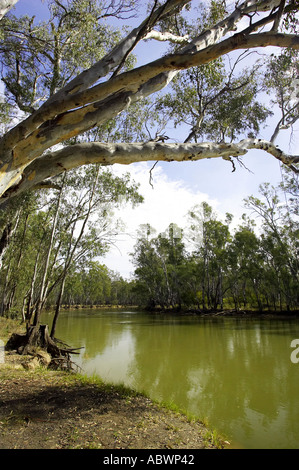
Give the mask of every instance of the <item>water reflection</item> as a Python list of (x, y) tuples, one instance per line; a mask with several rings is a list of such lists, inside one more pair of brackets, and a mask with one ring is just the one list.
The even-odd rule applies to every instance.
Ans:
[(97, 373), (106, 380), (124, 383), (137, 389), (146, 391), (149, 395), (160, 400), (172, 401), (195, 415), (208, 418), (209, 423), (245, 448), (299, 448), (299, 407), (297, 395), (299, 387), (299, 364), (293, 364), (290, 360), (290, 341), (299, 336), (299, 320), (282, 321), (261, 319), (255, 320), (224, 318), (168, 317), (126, 312), (103, 312), (93, 310), (62, 314), (59, 322), (57, 336), (65, 340), (74, 347), (85, 347), (76, 360), (88, 374)]

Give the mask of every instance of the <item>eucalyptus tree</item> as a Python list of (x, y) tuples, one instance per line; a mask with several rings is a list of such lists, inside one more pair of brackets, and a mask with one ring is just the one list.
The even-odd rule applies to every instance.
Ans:
[[(257, 136), (259, 132), (261, 124), (272, 112), (259, 102), (258, 94), (262, 87), (261, 73), (259, 72), (261, 64), (257, 63), (253, 66), (249, 66), (240, 73), (236, 71), (242, 66), (242, 61), (247, 62), (251, 60), (252, 52), (245, 51), (237, 57), (228, 60), (222, 57), (199, 67), (192, 67), (175, 76), (169, 85), (170, 91), (158, 102), (157, 109), (167, 109), (169, 119), (173, 120), (174, 128), (183, 124), (186, 129), (184, 142), (202, 142), (205, 138), (218, 143), (227, 141), (232, 142), (242, 135)], [(181, 38), (187, 38), (211, 27), (215, 22), (222, 20), (227, 12), (225, 3), (220, 4), (212, 0), (210, 9), (204, 12), (189, 23), (185, 20), (177, 21), (173, 25), (170, 17), (171, 26)], [(170, 47), (172, 52), (179, 50), (177, 44)]]
[[(113, 219), (113, 208), (131, 202), (134, 206), (143, 200), (137, 191), (137, 185), (131, 182), (128, 174), (121, 178), (113, 176), (110, 171), (104, 170), (100, 165), (85, 168), (79, 176), (77, 171), (68, 182), (65, 194), (64, 213), (63, 223), (59, 234), (62, 239), (60, 247), (60, 263), (57, 269), (58, 275), (54, 282), (53, 287), (59, 283), (60, 285), (51, 334), (52, 338), (55, 332), (55, 328), (63, 296), (66, 278), (72, 265), (90, 262), (95, 258), (103, 255), (108, 251), (109, 247), (122, 229), (120, 221)], [(78, 176), (81, 177), (78, 183)]]
[(181, 269), (184, 259), (184, 245), (182, 241), (182, 232), (176, 224), (170, 224), (168, 228), (163, 232), (154, 237), (154, 230), (149, 226), (141, 226), (138, 234), (138, 238), (134, 248), (134, 253), (131, 254), (135, 267), (135, 276), (138, 282), (139, 290), (146, 293), (147, 303), (149, 307), (154, 307), (159, 306), (164, 308), (181, 306), (182, 287), (181, 282)]
[(265, 89), (272, 97), (271, 104), (273, 105), (277, 104), (280, 114), (280, 118), (278, 120), (271, 137), (271, 141), (273, 144), (276, 140), (280, 131), (287, 129), (293, 126), (299, 117), (299, 64), (298, 55), (291, 49), (284, 50), (278, 55), (273, 54), (269, 57), (266, 72), (264, 77)]
[(180, 308), (182, 303), (182, 292), (183, 288), (182, 281), (182, 269), (184, 264), (185, 252), (185, 246), (182, 237), (182, 231), (176, 224), (171, 223), (165, 232), (158, 235), (153, 241), (153, 245), (160, 264), (160, 268), (163, 272), (164, 298), (164, 303), (166, 307), (176, 307)]
[(232, 218), (231, 214), (227, 214), (225, 223), (221, 222), (217, 217), (212, 208), (207, 202), (203, 202), (202, 204), (194, 207), (189, 212), (189, 237), (193, 244), (193, 258), (197, 266), (197, 274), (200, 285), (202, 305), (204, 309), (209, 308), (217, 309), (218, 306), (223, 307), (223, 303), (224, 295), (228, 287), (224, 284), (227, 274), (227, 267), (228, 263), (227, 254), (227, 250), (231, 239), (229, 227)]
[(130, 280), (124, 279), (118, 272), (109, 271), (110, 283), (110, 295), (106, 295), (105, 302), (107, 304), (118, 305), (122, 306), (127, 305), (133, 306), (144, 305), (144, 303), (140, 302), (140, 298), (137, 292), (138, 288), (136, 290), (136, 280)]
[(143, 226), (138, 233), (138, 237), (134, 248), (134, 252), (131, 253), (133, 265), (135, 266), (135, 276), (138, 281), (138, 285), (139, 291), (144, 292), (147, 306), (151, 308), (159, 305), (163, 307), (166, 306), (165, 297), (165, 272), (161, 266), (161, 262), (155, 248), (154, 243), (155, 238), (150, 235), (154, 230), (149, 226), (144, 229)]
[(257, 305), (258, 309), (262, 310), (263, 306), (261, 298), (261, 287), (265, 277), (265, 262), (260, 244), (260, 240), (254, 230), (253, 224), (243, 217), (243, 224), (238, 227), (233, 235), (232, 240), (228, 248), (228, 279), (230, 288), (229, 291), (233, 300), (236, 309), (245, 308), (252, 308), (253, 305)]
[[(77, 304), (81, 304), (86, 306), (101, 305), (105, 304), (107, 300), (111, 297), (112, 274), (109, 269), (98, 261), (93, 260), (76, 267), (68, 276), (64, 293), (64, 303), (69, 306)], [(73, 283), (75, 283), (75, 287), (74, 289)]]
[[(24, 354), (31, 345), (41, 340), (40, 334), (45, 332), (40, 328), (42, 310), (50, 295), (52, 302), (55, 298), (56, 306), (50, 335), (43, 339), (47, 346), (52, 345), (49, 341), (54, 338), (57, 321), (64, 293), (67, 277), (78, 269), (89, 269), (89, 279), (92, 274), (91, 265), (94, 258), (104, 255), (123, 229), (123, 225), (120, 220), (116, 220), (113, 213), (114, 207), (121, 207), (128, 202), (134, 205), (143, 201), (138, 192), (138, 185), (130, 181), (130, 175), (119, 177), (112, 175), (110, 171), (97, 165), (89, 166), (63, 174), (58, 190), (50, 189), (48, 196), (44, 191), (44, 206), (36, 206), (34, 214), (30, 215), (28, 224), (19, 224), (19, 236), (13, 240), (4, 258), (7, 268), (3, 273), (4, 279), (9, 279), (7, 275), (8, 269), (11, 274), (10, 278), (15, 285), (20, 279), (24, 279), (23, 270), (27, 273), (27, 284), (23, 285), (23, 292), (19, 291), (27, 305), (25, 317), (27, 325), (27, 336), (23, 351)], [(10, 285), (6, 281), (2, 291), (5, 298), (13, 291)], [(34, 239), (34, 225), (37, 225), (38, 236)], [(24, 242), (18, 244), (21, 235)], [(93, 286), (99, 290), (101, 285)], [(55, 347), (53, 352), (57, 354)]]
[(281, 200), (278, 189), (267, 183), (260, 186), (260, 191), (261, 199), (251, 196), (245, 200), (246, 206), (252, 210), (260, 219), (262, 223), (261, 245), (266, 263), (272, 270), (272, 277), (277, 287), (280, 307), (285, 304), (288, 309), (297, 304), (298, 300), (299, 267), (298, 260), (298, 236), (299, 230), (298, 219), (295, 217), (290, 217), (287, 201)]
[(279, 186), (280, 191), (282, 191), (282, 199), (284, 200), (286, 209), (287, 216), (290, 220), (294, 219), (299, 216), (299, 175), (289, 170), (282, 172), (282, 180)]
[[(117, 163), (127, 164), (137, 161), (154, 160), (177, 161), (219, 157), (230, 158), (246, 154), (249, 149), (261, 149), (277, 158), (286, 165), (296, 165), (299, 157), (287, 154), (270, 142), (251, 136), (238, 141), (187, 143), (145, 142), (120, 143), (88, 142), (81, 141), (74, 145), (64, 145), (62, 149), (54, 149), (56, 145), (104, 124), (118, 116), (134, 104), (165, 88), (180, 72), (193, 67), (203, 67), (233, 52), (273, 46), (279, 50), (288, 48), (295, 52), (299, 49), (299, 39), (294, 29), (298, 5), (295, 1), (275, 0), (249, 0), (233, 5), (225, 5), (220, 17), (212, 13), (222, 6), (224, 2), (213, 2), (209, 7), (201, 7), (198, 14), (212, 18), (207, 27), (204, 22), (201, 30), (182, 38), (170, 30), (172, 20), (174, 24), (185, 7), (184, 14), (193, 13), (197, 2), (190, 0), (149, 1), (149, 14), (140, 24), (115, 43), (116, 38), (111, 29), (104, 40), (102, 33), (108, 26), (102, 22), (112, 14), (121, 16), (121, 12), (132, 9), (134, 2), (129, 0), (85, 2), (49, 0), (52, 9), (51, 16), (45, 28), (38, 27), (33, 16), (16, 20), (10, 16), (3, 18), (1, 52), (4, 63), (2, 78), (6, 79), (7, 99), (24, 109), (24, 119), (5, 133), (0, 141), (1, 167), (0, 193), (2, 203), (27, 189), (52, 183), (48, 180), (64, 171), (88, 163), (112, 164)], [(179, 46), (176, 50), (144, 65), (131, 68), (133, 63), (127, 64), (136, 45), (145, 40), (159, 40), (176, 42)], [(90, 62), (86, 61), (81, 46), (75, 55), (72, 43), (80, 40), (85, 49), (91, 32)], [(10, 28), (10, 24), (17, 21), (22, 27), (18, 35), (14, 34), (15, 28)], [(231, 88), (239, 86), (233, 82)], [(230, 140), (235, 136), (230, 134)]]
[[(41, 226), (45, 227), (45, 220), (42, 215), (42, 211), (40, 211), (40, 216), (36, 218), (36, 211), (40, 201), (38, 196), (30, 193), (20, 200), (16, 199), (14, 207), (11, 208), (11, 213), (6, 215), (1, 222), (6, 227), (1, 240), (2, 246), (2, 262), (0, 266), (0, 315), (3, 314), (15, 305), (15, 300), (23, 301), (24, 297), (23, 292), (28, 290), (31, 283), (30, 273), (34, 264), (35, 254), (38, 250), (41, 233)], [(23, 268), (26, 264), (26, 269)]]

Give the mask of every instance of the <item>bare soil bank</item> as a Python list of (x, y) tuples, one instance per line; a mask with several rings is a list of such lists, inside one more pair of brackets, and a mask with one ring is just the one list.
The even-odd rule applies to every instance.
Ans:
[[(19, 355), (14, 352), (5, 352), (5, 362), (0, 365), (0, 449), (208, 449), (223, 448), (229, 444), (219, 437), (215, 431), (211, 431), (199, 420), (188, 418), (184, 413), (175, 411), (154, 402), (145, 396), (124, 387), (105, 384), (98, 379), (87, 378), (75, 373), (50, 370), (40, 366), (31, 371), (32, 358)], [(13, 332), (23, 332), (23, 326), (14, 321), (0, 318), (0, 337), (5, 343)]]
[(215, 433), (208, 430), (205, 425), (197, 420), (190, 420), (184, 414), (172, 411), (155, 403), (145, 396), (120, 387), (102, 384), (98, 380), (84, 379), (77, 374), (39, 369), (32, 371), (11, 368), (11, 364), (20, 362), (20, 356), (10, 355), (6, 359), (6, 366), (0, 368), (0, 449), (192, 449), (223, 448), (225, 444)]

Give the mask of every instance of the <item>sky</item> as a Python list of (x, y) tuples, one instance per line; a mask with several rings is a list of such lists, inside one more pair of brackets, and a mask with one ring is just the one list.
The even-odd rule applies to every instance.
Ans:
[[(187, 222), (186, 216), (189, 210), (195, 205), (205, 201), (211, 205), (220, 219), (224, 219), (226, 212), (233, 213), (235, 225), (239, 218), (245, 211), (243, 199), (253, 194), (257, 196), (259, 185), (267, 181), (276, 186), (281, 180), (281, 171), (279, 162), (267, 153), (253, 149), (242, 159), (248, 170), (236, 164), (236, 171), (232, 172), (231, 163), (220, 158), (193, 162), (159, 162), (155, 167), (152, 173), (152, 187), (149, 181), (150, 177), (150, 170), (155, 162), (139, 163), (128, 165), (114, 165), (113, 170), (117, 176), (129, 172), (134, 180), (140, 184), (139, 192), (144, 196), (144, 203), (134, 209), (129, 206), (116, 211), (116, 216), (120, 216), (126, 225), (126, 233), (120, 234), (116, 246), (112, 247), (111, 251), (100, 261), (125, 278), (133, 277), (134, 267), (128, 254), (132, 252), (136, 241), (136, 232), (141, 224), (148, 223), (156, 229), (158, 233), (165, 231), (169, 224), (173, 222), (183, 228)], [(154, 41), (149, 41), (135, 49), (140, 64), (156, 59), (165, 49), (165, 45)], [(299, 135), (299, 126), (292, 133), (292, 137), (288, 131), (283, 131), (279, 136), (277, 142), (282, 150), (291, 153), (298, 153)], [(40, 0), (19, 0), (16, 11), (31, 12), (34, 4), (34, 14), (41, 15), (44, 7)], [(274, 114), (271, 119), (272, 125), (262, 129), (260, 137), (268, 140), (272, 133), (272, 126), (279, 120), (279, 116)], [(185, 134), (180, 134), (169, 126), (166, 130), (166, 134), (179, 140), (184, 138)], [(138, 25), (142, 18), (141, 14), (138, 18), (130, 20), (132, 26)]]

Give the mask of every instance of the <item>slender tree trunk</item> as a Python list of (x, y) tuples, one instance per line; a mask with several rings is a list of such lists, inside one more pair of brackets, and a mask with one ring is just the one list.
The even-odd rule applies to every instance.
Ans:
[[(47, 253), (41, 283), (39, 295), (37, 302), (34, 319), (33, 323), (34, 327), (39, 325), (42, 307), (46, 294), (46, 283), (49, 264), (53, 246), (58, 217), (61, 201), (63, 188), (63, 184), (62, 184), (58, 197), (54, 218), (52, 226), (51, 234)], [(63, 180), (65, 180), (65, 175)]]
[(22, 313), (22, 323), (25, 323), (26, 319), (25, 313), (26, 305), (26, 296), (24, 296), (23, 301), (21, 315)]
[(36, 257), (34, 268), (34, 270), (32, 278), (28, 297), (27, 301), (26, 316), (25, 314), (26, 319), (26, 323), (29, 325), (31, 321), (31, 319), (33, 312), (33, 301), (35, 285), (37, 274), (38, 261), (40, 256), (40, 250), (39, 250)]
[(9, 262), (8, 266), (7, 266), (5, 278), (2, 290), (2, 294), (0, 308), (0, 316), (4, 316), (5, 311), (7, 310), (6, 306), (7, 304), (6, 299), (7, 293), (8, 281), (10, 273), (10, 267), (11, 263)]
[(28, 223), (29, 214), (27, 214), (25, 220), (22, 236), (20, 243), (20, 248), (17, 263), (15, 267), (14, 268), (15, 273), (14, 274), (14, 280), (13, 285), (11, 290), (9, 308), (13, 308), (12, 307), (14, 303), (15, 294), (17, 286), (18, 280), (18, 274), (20, 267), (23, 254), (24, 243), (27, 229)]
[(253, 281), (253, 286), (256, 298), (258, 305), (259, 311), (262, 311), (263, 310), (263, 306), (261, 300), (260, 301), (259, 291), (257, 286), (254, 280)]
[(9, 245), (9, 242), (12, 231), (12, 225), (10, 222), (4, 229), (1, 236), (0, 241), (0, 268), (2, 268), (3, 259), (6, 251)]
[(222, 271), (220, 267), (219, 274), (219, 300), (220, 308), (223, 309), (223, 288), (222, 284), (223, 280)]
[(246, 282), (244, 282), (242, 288), (243, 304), (244, 309), (245, 309), (247, 305), (246, 290)]
[[(11, 222), (7, 224), (3, 231), (2, 236), (0, 242), (0, 269), (3, 268), (2, 262), (6, 252), (8, 250), (11, 239), (16, 231), (20, 220), (21, 209), (20, 207), (13, 217)], [(8, 264), (2, 294), (2, 300), (0, 308), (0, 315), (3, 315), (8, 309), (10, 305), (10, 301), (6, 301), (7, 298), (11, 299), (11, 292), (8, 292), (11, 276), (11, 258), (8, 262)]]
[(165, 279), (167, 294), (167, 306), (169, 307), (172, 303), (172, 299), (171, 290), (170, 288), (168, 276), (167, 269), (165, 262), (163, 258), (163, 256), (160, 257), (162, 263), (162, 267)]
[(66, 276), (67, 274), (65, 270), (64, 276), (62, 280), (58, 297), (54, 316), (51, 329), (50, 337), (53, 339), (55, 334), (57, 322), (60, 311), (62, 299), (64, 291)]
[(0, 240), (0, 270), (3, 266), (3, 259), (7, 250), (9, 246), (10, 241), (16, 230), (18, 226), (20, 216), (21, 212), (21, 208), (19, 208), (13, 217), (11, 221), (7, 223), (7, 224), (2, 231), (1, 237)]
[(233, 289), (232, 294), (235, 307), (235, 310), (238, 310), (238, 296), (235, 289)]
[(65, 263), (64, 270), (57, 302), (56, 304), (56, 308), (52, 326), (50, 336), (53, 340), (55, 334), (56, 326), (60, 310), (67, 274), (73, 260), (75, 252), (82, 237), (84, 233), (86, 225), (89, 219), (91, 213), (93, 200), (95, 194), (99, 176), (100, 172), (100, 165), (98, 167), (96, 175), (92, 189), (90, 195), (89, 203), (87, 211), (79, 234), (74, 245), (72, 249), (71, 246), (75, 227), (74, 223), (73, 228), (69, 243), (68, 254), (67, 252)]

